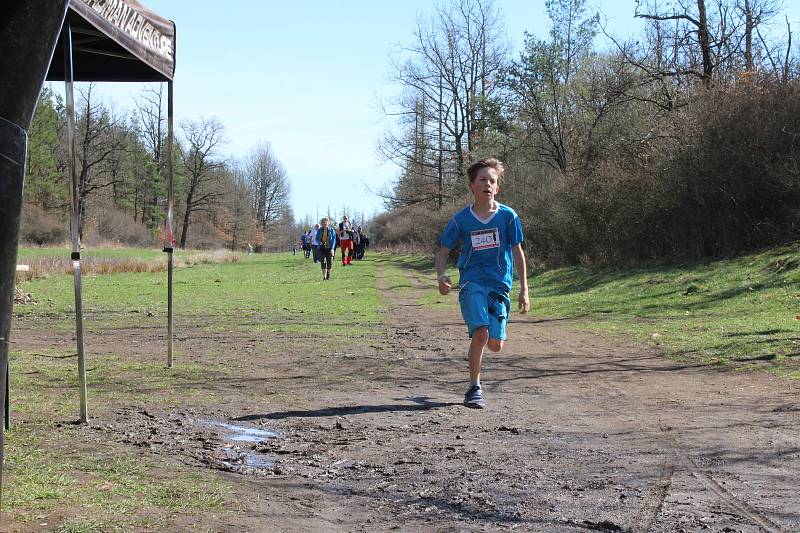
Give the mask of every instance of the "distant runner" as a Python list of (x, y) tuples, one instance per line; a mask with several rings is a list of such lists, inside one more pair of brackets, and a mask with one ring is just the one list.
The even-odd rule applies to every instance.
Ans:
[(306, 229), (306, 231), (302, 234), (301, 239), (301, 247), (304, 253), (304, 258), (309, 258), (311, 250), (311, 239), (312, 239), (311, 235), (312, 231), (310, 229)]
[(319, 223), (316, 223), (314, 227), (311, 231), (311, 246), (313, 259), (314, 263), (320, 262), (319, 251), (319, 242), (317, 236), (320, 225)]
[(336, 232), (330, 227), (328, 218), (324, 218), (320, 221), (322, 226), (317, 230), (317, 239), (319, 242), (319, 251), (321, 264), (323, 275), (323, 280), (329, 280), (332, 264), (332, 259), (335, 254), (335, 250), (337, 245)]
[(344, 215), (342, 221), (339, 225), (339, 236), (342, 253), (342, 262), (343, 266), (351, 265), (353, 252), (353, 229), (346, 214)]
[(357, 243), (355, 247), (354, 254), (355, 259), (359, 260), (363, 259), (365, 252), (366, 247), (369, 245), (369, 240), (365, 233), (364, 234), (362, 230), (362, 226), (358, 226), (356, 230), (357, 239)]

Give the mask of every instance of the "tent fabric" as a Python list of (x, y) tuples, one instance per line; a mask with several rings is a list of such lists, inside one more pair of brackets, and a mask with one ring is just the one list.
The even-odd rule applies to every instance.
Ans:
[[(73, 73), (75, 81), (118, 81), (145, 82), (168, 81), (173, 79), (175, 70), (175, 24), (152, 11), (136, 0), (70, 0), (67, 18), (72, 28), (73, 48)], [(49, 81), (64, 81), (63, 42), (60, 37), (47, 77)]]

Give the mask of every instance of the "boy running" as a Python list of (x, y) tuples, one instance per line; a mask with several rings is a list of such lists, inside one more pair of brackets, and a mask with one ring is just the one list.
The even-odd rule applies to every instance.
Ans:
[(451, 290), (451, 280), (445, 273), (449, 252), (460, 243), (461, 249), (458, 264), (460, 275), (459, 302), (471, 341), (468, 351), (470, 382), (463, 404), (472, 408), (485, 408), (485, 401), (480, 382), (480, 372), (483, 353), (487, 346), (493, 352), (500, 352), (506, 337), (506, 327), (511, 305), (509, 296), (514, 270), (518, 271), (520, 283), (519, 307), (522, 314), (530, 310), (524, 253), (521, 246), (524, 237), (520, 219), (511, 208), (497, 202), (495, 197), (499, 191), (499, 179), (503, 176), (504, 168), (501, 162), (494, 157), (477, 161), (466, 170), (469, 180), (468, 186), (474, 197), (474, 203), (456, 213), (447, 225), (440, 239), (441, 245), (436, 257), (439, 292), (444, 295)]

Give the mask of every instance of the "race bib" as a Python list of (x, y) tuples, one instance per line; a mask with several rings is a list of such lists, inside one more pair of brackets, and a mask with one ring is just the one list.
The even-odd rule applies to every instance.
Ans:
[(474, 251), (482, 250), (492, 248), (498, 248), (500, 244), (499, 241), (499, 233), (497, 228), (489, 228), (491, 229), (479, 230), (471, 232), (471, 244)]

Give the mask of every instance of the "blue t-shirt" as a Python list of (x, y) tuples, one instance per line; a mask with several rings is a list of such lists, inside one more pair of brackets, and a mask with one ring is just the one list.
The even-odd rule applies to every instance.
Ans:
[(456, 213), (447, 225), (440, 238), (440, 244), (453, 250), (460, 242), (461, 248), (458, 264), (461, 285), (472, 281), (487, 287), (511, 291), (513, 275), (513, 262), (512, 247), (522, 242), (524, 237), (520, 219), (512, 208), (499, 203), (497, 211), (486, 220), (478, 218), (470, 205)]

